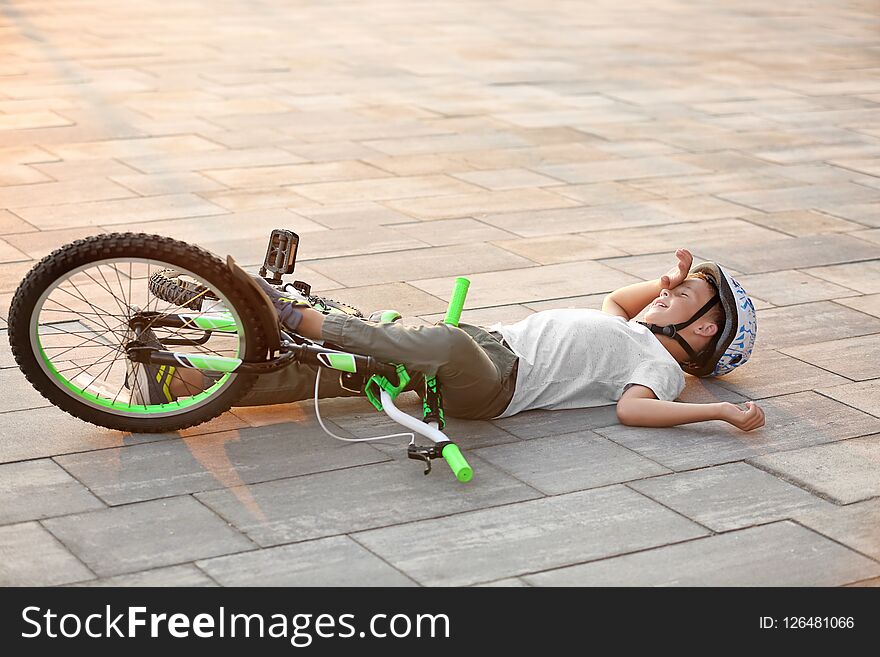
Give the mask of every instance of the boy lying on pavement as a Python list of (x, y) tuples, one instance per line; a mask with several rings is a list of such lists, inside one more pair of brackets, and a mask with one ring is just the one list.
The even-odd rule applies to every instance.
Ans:
[[(747, 401), (745, 410), (729, 402), (699, 404), (675, 402), (685, 385), (684, 372), (700, 377), (724, 375), (749, 360), (757, 333), (754, 305), (738, 282), (717, 263), (703, 263), (691, 269), (694, 257), (685, 249), (678, 249), (676, 265), (658, 279), (625, 286), (605, 296), (602, 310), (566, 309), (540, 311), (514, 324), (496, 324), (487, 329), (466, 324), (407, 327), (393, 321), (401, 316), (391, 311), (378, 311), (368, 320), (341, 314), (325, 315), (258, 279), (273, 302), (285, 330), (388, 362), (403, 363), (414, 376), (406, 390), (424, 390), (424, 376), (439, 376), (447, 415), (472, 419), (502, 418), (533, 409), (573, 409), (616, 403), (617, 417), (625, 425), (663, 427), (708, 420), (723, 420), (746, 432), (764, 426), (764, 413), (755, 402)], [(238, 403), (243, 406), (284, 403), (312, 398), (317, 369), (300, 363), (259, 377), (253, 389)], [(174, 397), (190, 395), (207, 386), (201, 371), (169, 368), (162, 373), (146, 372), (149, 390), (161, 395), (163, 383)], [(363, 392), (342, 387), (340, 381), (326, 376), (319, 387), (319, 397), (353, 396)], [(647, 307), (645, 321), (632, 320)]]

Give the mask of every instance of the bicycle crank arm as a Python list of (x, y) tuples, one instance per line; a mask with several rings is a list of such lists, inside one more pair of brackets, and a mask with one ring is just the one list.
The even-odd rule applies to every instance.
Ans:
[(203, 354), (189, 354), (159, 350), (151, 347), (132, 345), (127, 348), (127, 352), (130, 359), (137, 362), (165, 365), (215, 372), (220, 372), (236, 374), (262, 374), (274, 372), (286, 367), (296, 361), (296, 354), (292, 352), (286, 353), (272, 360), (263, 362), (246, 362), (237, 358)]

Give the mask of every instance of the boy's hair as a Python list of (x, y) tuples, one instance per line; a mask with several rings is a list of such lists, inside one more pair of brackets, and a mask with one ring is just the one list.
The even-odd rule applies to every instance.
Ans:
[[(725, 326), (726, 320), (726, 316), (720, 301), (720, 297), (717, 297), (716, 302), (701, 318), (715, 323), (717, 327), (717, 331), (703, 350), (698, 355), (701, 359), (713, 353), (715, 347)], [(713, 280), (703, 272), (695, 272), (687, 276), (688, 279), (699, 279), (705, 281), (717, 294), (717, 288)]]

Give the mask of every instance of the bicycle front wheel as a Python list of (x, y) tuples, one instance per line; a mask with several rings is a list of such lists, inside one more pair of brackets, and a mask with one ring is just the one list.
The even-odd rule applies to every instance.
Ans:
[[(151, 339), (155, 348), (179, 353), (181, 365), (208, 362), (215, 356), (251, 361), (263, 360), (268, 344), (258, 317), (258, 305), (251, 292), (234, 278), (222, 260), (200, 248), (165, 237), (144, 234), (118, 233), (80, 239), (44, 257), (27, 275), (14, 295), (9, 314), (9, 337), (15, 359), (30, 383), (53, 404), (80, 419), (109, 428), (134, 432), (158, 432), (175, 430), (202, 423), (224, 412), (254, 384), (255, 376), (205, 371), (202, 377), (180, 377), (183, 367), (172, 376), (165, 367), (131, 361), (126, 348), (135, 340)], [(163, 300), (150, 292), (149, 281), (156, 272), (173, 268), (213, 294), (199, 308)], [(144, 375), (163, 380), (158, 398), (144, 394)], [(168, 389), (169, 381), (173, 381), (174, 394)]]

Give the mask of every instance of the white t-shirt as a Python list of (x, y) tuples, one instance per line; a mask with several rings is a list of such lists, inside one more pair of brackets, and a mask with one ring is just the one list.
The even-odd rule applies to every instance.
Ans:
[(606, 405), (616, 402), (631, 383), (649, 387), (658, 399), (671, 401), (679, 396), (685, 385), (684, 374), (679, 364), (648, 328), (636, 322), (596, 310), (582, 309), (557, 309), (538, 312), (519, 322), (509, 325), (496, 324), (488, 328), (501, 334), (519, 360), (514, 394), (502, 417), (533, 409), (567, 409)]

